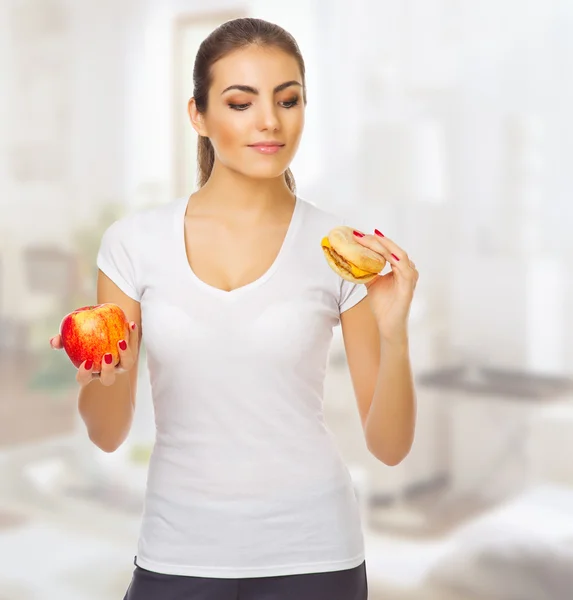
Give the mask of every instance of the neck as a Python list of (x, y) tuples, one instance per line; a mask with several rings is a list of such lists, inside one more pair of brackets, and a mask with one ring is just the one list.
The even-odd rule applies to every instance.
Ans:
[(254, 217), (279, 210), (286, 204), (290, 206), (294, 197), (286, 182), (284, 174), (276, 178), (262, 179), (253, 179), (224, 166), (216, 160), (211, 174), (206, 184), (196, 194), (205, 201), (213, 211), (223, 211), (227, 214), (236, 214), (249, 215)]

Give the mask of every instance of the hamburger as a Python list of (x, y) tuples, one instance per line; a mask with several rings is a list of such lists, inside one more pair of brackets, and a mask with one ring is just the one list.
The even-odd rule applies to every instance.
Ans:
[(328, 264), (340, 277), (353, 283), (367, 283), (376, 277), (383, 269), (387, 260), (379, 254), (357, 242), (353, 233), (353, 228), (346, 226), (336, 226), (321, 241), (321, 246)]

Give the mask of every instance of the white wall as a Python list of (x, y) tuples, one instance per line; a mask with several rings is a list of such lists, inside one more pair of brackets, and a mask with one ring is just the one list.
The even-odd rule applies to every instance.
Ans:
[[(239, 10), (280, 23), (297, 38), (306, 61), (309, 98), (306, 131), (293, 167), (300, 194), (320, 205), (352, 215), (359, 212), (366, 222), (376, 221), (389, 235), (410, 249), (428, 277), (426, 290), (446, 316), (453, 298), (443, 281), (458, 289), (464, 281), (458, 270), (485, 255), (489, 265), (512, 250), (523, 227), (521, 199), (508, 200), (507, 185), (538, 194), (539, 204), (533, 225), (543, 250), (572, 263), (573, 238), (570, 234), (573, 210), (569, 197), (573, 182), (570, 158), (573, 153), (573, 79), (565, 76), (573, 68), (573, 9), (567, 0), (460, 3), (453, 0), (410, 0), (399, 3), (388, 0), (294, 0), (288, 4), (267, 0), (234, 1), (213, 0), (208, 12)], [(7, 149), (27, 112), (13, 110), (16, 73), (9, 35), (0, 35), (0, 125), (5, 130), (0, 138), (0, 248), (9, 246), (13, 256), (30, 241), (53, 240), (64, 247), (76, 223), (83, 226), (100, 201), (111, 200), (132, 205), (173, 199), (174, 110), (186, 110), (174, 104), (172, 29), (175, 16), (207, 11), (201, 0), (81, 0), (62, 0), (69, 9), (72, 28), (69, 43), (69, 111), (72, 123), (66, 176), (59, 183), (17, 183), (7, 174)], [(461, 290), (461, 311), (451, 323), (455, 344), (474, 345), (475, 313), (496, 330), (496, 318), (483, 308), (493, 304)], [(522, 118), (541, 125), (532, 151), (508, 144), (508, 123)], [(506, 344), (521, 347), (526, 322), (518, 319), (506, 336)], [(421, 202), (428, 186), (443, 189), (441, 209)], [(13, 0), (0, 4), (0, 28), (7, 27), (10, 6), (21, 5)], [(42, 93), (30, 114), (30, 123), (40, 118)], [(428, 169), (428, 164), (442, 151), (444, 159)], [(513, 165), (528, 171), (520, 182)], [(504, 297), (504, 306), (521, 301), (518, 293), (515, 299)], [(12, 305), (17, 305), (18, 292), (12, 291)], [(443, 167), (443, 178), (434, 176)], [(533, 171), (538, 183), (531, 185)]]

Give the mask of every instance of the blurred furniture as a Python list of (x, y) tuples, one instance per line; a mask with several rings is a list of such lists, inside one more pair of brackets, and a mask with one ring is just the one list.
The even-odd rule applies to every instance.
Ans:
[[(573, 404), (573, 380), (566, 377), (476, 365), (461, 365), (426, 373), (419, 378), (420, 389), (432, 389), (438, 392), (448, 411), (447, 441), (448, 445), (448, 500), (464, 502), (469, 499), (489, 502), (501, 500), (524, 489), (533, 477), (533, 464), (531, 458), (531, 435), (537, 421), (543, 417), (544, 411), (554, 406), (569, 406)], [(573, 427), (568, 434), (573, 438)]]
[[(80, 281), (77, 257), (72, 253), (53, 244), (37, 244), (21, 248), (13, 245), (6, 248), (0, 255), (0, 352), (3, 356), (27, 360), (39, 351), (44, 349), (47, 339), (45, 333), (79, 288)], [(9, 278), (10, 289), (3, 287)]]
[(63, 316), (72, 297), (79, 291), (80, 281), (77, 257), (72, 253), (50, 244), (29, 246), (22, 250), (22, 261), (24, 272), (24, 281), (25, 287), (20, 308), (20, 315), (29, 327), (28, 350), (33, 355), (45, 349), (47, 339), (54, 333), (53, 328), (60, 324), (53, 321)]
[[(34, 361), (25, 361), (10, 351), (9, 355), (1, 357), (0, 364), (1, 397), (0, 406), (0, 453), (24, 444), (34, 444), (53, 437), (69, 435), (77, 428), (75, 415), (77, 411), (77, 391), (73, 386), (56, 394), (40, 389), (31, 389), (28, 383), (36, 369)], [(54, 352), (48, 348), (44, 351)]]
[(532, 480), (539, 482), (552, 482), (573, 487), (573, 425), (573, 402), (569, 401), (540, 408), (535, 419), (531, 421), (528, 444), (528, 451)]
[(430, 570), (425, 583), (465, 593), (470, 597), (491, 598), (498, 600), (567, 600), (573, 596), (573, 488), (551, 484), (532, 487), (510, 501), (504, 503), (460, 529), (451, 539), (452, 547)]
[(77, 261), (74, 255), (52, 244), (29, 246), (23, 249), (22, 254), (26, 279), (29, 291), (39, 294), (53, 294), (60, 298), (66, 298), (75, 292), (79, 283), (79, 275), (77, 267)]
[[(8, 297), (8, 293), (13, 293), (13, 288), (18, 286), (18, 282), (13, 281), (10, 270), (11, 265), (10, 260), (12, 254), (6, 246), (6, 236), (0, 236), (0, 281), (0, 362), (11, 356), (20, 360), (25, 360), (25, 355), (28, 344), (29, 330), (28, 323), (23, 320), (17, 313), (15, 315)], [(10, 289), (7, 284), (10, 279)]]
[(572, 597), (573, 581), (573, 488), (554, 484), (530, 487), (512, 499), (490, 509), (456, 530), (440, 537), (427, 539), (403, 538), (366, 532), (366, 555), (369, 577), (369, 587), (373, 592), (373, 598), (390, 598), (398, 600), (568, 600)]
[(20, 319), (16, 319), (0, 314), (0, 361), (5, 360), (8, 356), (17, 357), (23, 361), (28, 347), (29, 329), (29, 325)]

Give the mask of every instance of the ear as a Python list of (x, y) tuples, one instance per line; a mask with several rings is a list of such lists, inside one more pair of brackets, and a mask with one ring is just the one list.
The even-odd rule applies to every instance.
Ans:
[(194, 97), (191, 97), (188, 103), (188, 112), (192, 126), (199, 136), (208, 137), (207, 132), (204, 121), (204, 115), (200, 113), (197, 109)]

